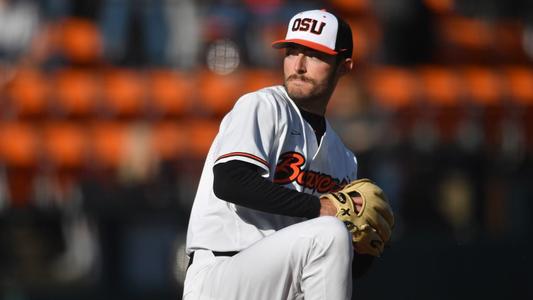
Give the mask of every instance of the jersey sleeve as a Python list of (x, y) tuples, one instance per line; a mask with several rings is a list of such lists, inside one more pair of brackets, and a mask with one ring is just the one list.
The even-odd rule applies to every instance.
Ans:
[(252, 93), (241, 97), (237, 102), (234, 107), (222, 121), (215, 150), (215, 164), (226, 162), (233, 160), (241, 160), (258, 166), (268, 173), (272, 164), (276, 162), (270, 162), (270, 154), (278, 141), (277, 132), (279, 121), (278, 109), (273, 101), (267, 98), (268, 96), (257, 93)]

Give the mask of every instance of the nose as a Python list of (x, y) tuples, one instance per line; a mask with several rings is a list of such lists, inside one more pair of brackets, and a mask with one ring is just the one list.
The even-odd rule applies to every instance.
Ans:
[(295, 70), (297, 74), (301, 74), (306, 73), (306, 58), (304, 54), (303, 53), (299, 53), (296, 58), (294, 66)]

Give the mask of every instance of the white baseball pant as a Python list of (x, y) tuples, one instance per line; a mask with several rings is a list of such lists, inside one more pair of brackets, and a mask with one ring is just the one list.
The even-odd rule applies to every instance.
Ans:
[(307, 300), (324, 299), (333, 300), (350, 299), (352, 290), (351, 264), (353, 257), (353, 251), (350, 234), (343, 223), (334, 217), (319, 217), (287, 227), (259, 241), (248, 248), (231, 257), (225, 256), (214, 256), (212, 252), (207, 250), (195, 251), (193, 263), (188, 269), (184, 285), (183, 300), (266, 300), (303, 299)]

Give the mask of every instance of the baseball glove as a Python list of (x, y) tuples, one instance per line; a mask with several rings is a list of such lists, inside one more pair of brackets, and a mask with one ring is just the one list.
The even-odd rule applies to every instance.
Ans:
[[(369, 254), (375, 256), (380, 256), (384, 249), (384, 245), (389, 241), (394, 223), (394, 218), (392, 210), (386, 199), (384, 192), (375, 183), (368, 179), (359, 179), (348, 184), (338, 191), (322, 195), (321, 198), (326, 198), (332, 202), (337, 209), (336, 217), (345, 223), (347, 228), (352, 234), (354, 244), (356, 251), (360, 254)], [(353, 202), (351, 197), (359, 196), (363, 199), (362, 207), (358, 213)]]

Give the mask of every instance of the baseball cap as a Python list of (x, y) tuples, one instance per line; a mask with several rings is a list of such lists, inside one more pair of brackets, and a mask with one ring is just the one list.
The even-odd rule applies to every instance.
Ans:
[(299, 13), (293, 16), (289, 23), (285, 39), (272, 42), (273, 47), (278, 49), (287, 47), (291, 44), (298, 44), (331, 55), (341, 55), (348, 58), (352, 58), (353, 47), (352, 32), (349, 25), (345, 21), (333, 14), (324, 10), (307, 10)]

